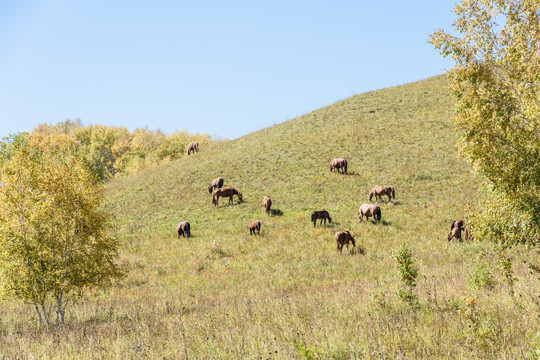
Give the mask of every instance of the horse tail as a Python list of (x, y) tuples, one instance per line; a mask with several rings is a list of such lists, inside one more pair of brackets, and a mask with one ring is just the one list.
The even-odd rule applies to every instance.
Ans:
[(347, 162), (348, 161), (344, 160), (344, 169), (345, 171), (343, 172), (347, 173)]
[(395, 191), (394, 187), (391, 187), (392, 195), (393, 199), (395, 199)]
[(377, 221), (380, 222), (381, 220), (381, 208), (378, 206), (377, 205), (376, 211)]

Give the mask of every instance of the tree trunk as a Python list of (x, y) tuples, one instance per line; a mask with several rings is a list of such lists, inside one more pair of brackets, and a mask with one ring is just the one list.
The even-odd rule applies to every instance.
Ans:
[(59, 324), (64, 324), (64, 319), (65, 311), (63, 307), (62, 298), (63, 298), (63, 294), (61, 291), (56, 297), (57, 302), (56, 317), (56, 323)]
[(37, 312), (40, 325), (41, 327), (43, 324), (43, 319), (41, 313), (39, 309), (38, 303), (35, 301), (34, 300), (34, 304), (36, 312)]
[(48, 313), (46, 307), (45, 302), (45, 298), (43, 298), (40, 305), (42, 310), (43, 316), (48, 327), (49, 326), (51, 325)]

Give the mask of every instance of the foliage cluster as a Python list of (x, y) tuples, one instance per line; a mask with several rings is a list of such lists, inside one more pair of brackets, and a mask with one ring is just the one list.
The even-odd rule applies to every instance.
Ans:
[(396, 263), (397, 268), (402, 284), (398, 291), (398, 296), (403, 300), (407, 302), (412, 306), (417, 302), (417, 297), (415, 290), (417, 283), (418, 273), (418, 269), (415, 263), (415, 260), (412, 255), (412, 251), (405, 242), (401, 247), (394, 251), (392, 255)]
[(441, 30), (431, 35), (430, 41), (445, 56), (451, 56), (457, 65), (449, 72), (450, 84), (457, 99), (456, 122), (463, 134), (460, 143), (460, 151), (473, 164), (473, 168), (486, 180), (486, 199), (472, 215), (471, 220), (474, 226), (474, 234), (477, 239), (489, 239), (502, 248), (522, 244), (537, 246), (540, 239), (540, 2), (535, 0), (464, 0), (455, 7), (457, 18), (453, 26), (460, 37), (451, 35)]
[(100, 208), (103, 197), (103, 186), (98, 184), (77, 153), (75, 142), (66, 135), (53, 136), (43, 140), (40, 146), (32, 145), (32, 135), (22, 133), (11, 137), (3, 143), (0, 152), (0, 295), (17, 297), (33, 304), (41, 323), (52, 324), (51, 306), (48, 301), (53, 298), (57, 324), (64, 322), (65, 306), (71, 299), (79, 297), (87, 288), (104, 287), (123, 274), (115, 262), (118, 251), (118, 242), (107, 234), (110, 227), (109, 218)]
[(85, 163), (100, 182), (121, 175), (129, 174), (153, 167), (181, 157), (185, 155), (187, 145), (193, 141), (197, 141), (201, 149), (206, 149), (218, 142), (206, 134), (190, 134), (184, 131), (177, 131), (169, 135), (158, 130), (152, 131), (145, 128), (136, 130), (130, 133), (125, 127), (94, 125), (83, 126), (80, 120), (67, 120), (54, 125), (40, 124), (32, 132), (34, 142), (38, 144), (46, 142), (50, 136), (64, 134), (74, 141), (78, 152), (82, 155)]

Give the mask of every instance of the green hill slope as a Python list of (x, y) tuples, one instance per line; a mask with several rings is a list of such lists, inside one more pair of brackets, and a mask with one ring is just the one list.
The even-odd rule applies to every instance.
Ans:
[[(121, 258), (129, 270), (128, 277), (117, 286), (77, 306), (71, 312), (73, 328), (64, 336), (61, 349), (74, 356), (91, 353), (98, 357), (203, 358), (392, 358), (403, 356), (415, 358), (522, 356), (535, 341), (537, 326), (533, 301), (524, 298), (515, 307), (500, 276), (491, 275), (499, 284), (493, 289), (472, 287), (467, 279), (478, 264), (491, 263), (488, 244), (446, 242), (452, 219), (463, 217), (466, 204), (475, 202), (477, 191), (468, 166), (459, 160), (455, 146), (457, 136), (452, 123), (452, 101), (442, 76), (410, 84), (358, 95), (284, 123), (244, 136), (147, 172), (115, 180), (108, 185), (106, 209), (116, 215), (115, 232), (121, 243)], [(400, 283), (391, 252), (404, 242), (409, 243), (419, 268), (419, 309), (412, 309), (395, 295)], [(373, 185), (393, 185), (396, 189), (396, 204), (381, 204), (383, 223), (359, 222), (356, 213)], [(225, 177), (225, 184), (243, 191), (244, 203), (227, 206), (226, 198), (214, 209), (207, 189), (213, 177)], [(334, 232), (348, 228), (365, 252), (335, 252)], [(516, 260), (515, 270), (521, 281), (516, 284), (516, 293), (530, 293), (539, 282)], [(328, 209), (332, 218), (332, 226), (312, 228), (309, 217), (312, 210)], [(330, 173), (327, 165), (334, 156), (347, 158), (349, 175)], [(176, 239), (175, 227), (180, 220), (191, 222), (192, 239)], [(49, 353), (52, 336), (42, 335), (47, 341), (29, 347), (26, 353)], [(263, 221), (261, 236), (249, 236), (247, 224), (256, 219)], [(273, 200), (273, 216), (265, 216), (260, 202), (266, 194)]]

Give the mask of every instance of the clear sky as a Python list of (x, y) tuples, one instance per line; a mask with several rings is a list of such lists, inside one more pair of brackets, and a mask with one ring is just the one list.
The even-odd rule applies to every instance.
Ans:
[(131, 131), (141, 126), (169, 133), (177, 130), (208, 133), (216, 137), (235, 138), (268, 126), (285, 121), (358, 93), (406, 83), (443, 73), (453, 66), (450, 60), (442, 58), (425, 39), (437, 28), (452, 29), (454, 1), (443, 0), (329, 1), (306, 0), (196, 1), (134, 1), (0, 0), (0, 137), (16, 132), (32, 130), (39, 122), (52, 124), (68, 119), (80, 118), (84, 124), (99, 124), (125, 126)]

